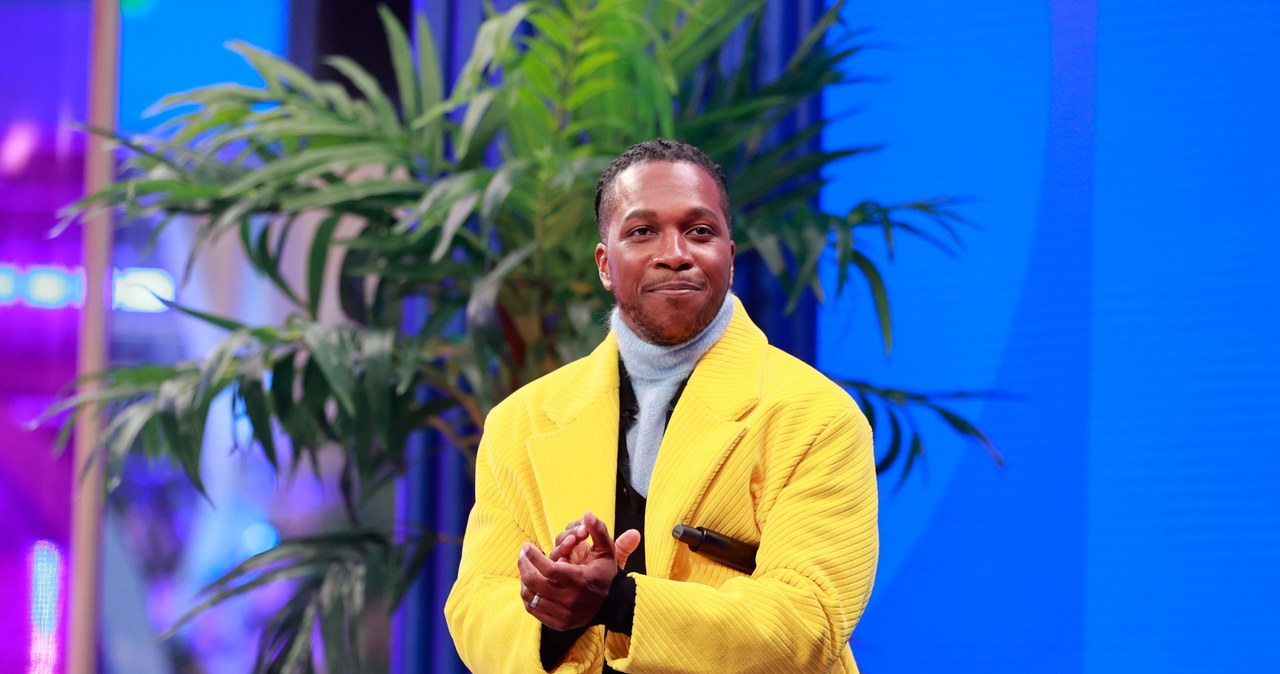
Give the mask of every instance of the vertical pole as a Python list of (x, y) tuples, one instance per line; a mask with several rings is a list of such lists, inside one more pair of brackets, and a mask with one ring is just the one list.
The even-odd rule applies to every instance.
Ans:
[[(103, 498), (102, 463), (94, 459), (94, 448), (100, 429), (93, 419), (83, 414), (77, 420), (74, 436), (75, 479), (71, 548), (72, 552), (67, 670), (70, 674), (94, 674), (98, 668), (98, 643), (100, 608), (101, 525)], [(104, 369), (107, 363), (106, 293), (112, 244), (112, 225), (109, 213), (101, 213), (85, 221), (82, 240), (86, 287), (79, 334), (77, 372), (82, 375)], [(88, 124), (98, 128), (114, 128), (116, 124), (119, 47), (119, 2), (115, 0), (93, 0), (88, 109)], [(103, 139), (91, 135), (87, 140), (85, 159), (85, 193), (95, 193), (111, 181), (115, 170), (113, 154)], [(97, 383), (86, 382), (80, 385), (81, 392), (95, 388)]]

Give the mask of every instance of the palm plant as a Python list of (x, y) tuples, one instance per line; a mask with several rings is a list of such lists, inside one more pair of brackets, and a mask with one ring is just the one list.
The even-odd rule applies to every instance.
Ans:
[[(68, 223), (92, 209), (119, 209), (126, 220), (156, 219), (156, 235), (179, 215), (199, 222), (192, 258), (220, 236), (239, 236), (246, 259), (294, 305), (279, 324), (253, 325), (179, 305), (174, 308), (226, 329), (229, 335), (202, 361), (111, 370), (100, 374), (102, 389), (63, 400), (52, 412), (94, 415), (106, 424), (100, 443), (110, 486), (120, 483), (122, 462), (131, 451), (174, 458), (197, 489), (204, 428), (213, 398), (228, 392), (243, 409), (261, 452), (273, 466), (315, 464), (320, 451), (338, 451), (345, 458), (339, 481), (352, 524), (344, 530), (286, 542), (246, 561), (208, 589), (206, 599), (189, 615), (228, 597), (288, 578), (297, 582), (293, 597), (266, 626), (258, 671), (303, 671), (311, 664), (313, 632), (321, 634), (328, 671), (360, 671), (362, 656), (357, 619), (366, 608), (367, 577), (387, 577), (393, 601), (403, 593), (430, 538), (404, 543), (358, 521), (359, 506), (406, 472), (405, 441), (415, 431), (431, 429), (473, 459), (487, 411), (522, 384), (584, 354), (600, 340), (609, 300), (584, 257), (597, 241), (592, 215), (594, 181), (609, 161), (632, 143), (658, 135), (679, 138), (704, 148), (728, 173), (739, 251), (756, 250), (795, 304), (806, 291), (823, 296), (817, 271), (824, 250), (835, 256), (841, 290), (852, 273), (867, 281), (887, 352), (893, 342), (888, 297), (876, 262), (866, 254), (863, 237), (919, 236), (946, 248), (958, 246), (961, 220), (944, 198), (888, 206), (867, 200), (844, 214), (815, 208), (823, 166), (870, 148), (811, 150), (824, 122), (779, 143), (769, 143), (777, 124), (829, 85), (848, 82), (847, 62), (860, 48), (836, 22), (841, 2), (830, 9), (772, 82), (753, 81), (763, 0), (530, 0), (489, 17), (476, 36), (471, 56), (448, 92), (425, 20), (418, 18), (416, 47), (388, 11), (383, 16), (395, 73), (395, 97), (357, 64), (340, 56), (328, 60), (359, 95), (246, 44), (232, 45), (261, 74), (264, 86), (218, 85), (170, 96), (159, 105), (184, 111), (151, 136), (114, 138), (133, 151), (118, 182), (68, 208)], [(924, 451), (921, 436), (902, 424), (913, 407), (938, 414), (960, 433), (991, 447), (984, 434), (936, 398), (852, 381), (850, 385), (890, 446), (878, 467), (909, 466)], [(319, 312), (330, 257), (341, 260), (337, 289), (343, 321), (321, 322)], [(307, 247), (306, 287), (294, 287), (280, 268), (285, 244)], [(733, 34), (745, 35), (743, 56), (730, 64), (722, 52)], [(421, 320), (407, 326), (403, 307), (413, 297), (426, 308)], [(357, 228), (353, 236), (338, 236), (340, 222)]]

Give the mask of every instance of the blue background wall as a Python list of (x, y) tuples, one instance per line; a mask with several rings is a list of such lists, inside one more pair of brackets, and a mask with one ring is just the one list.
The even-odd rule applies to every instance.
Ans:
[(826, 136), (827, 146), (889, 141), (883, 154), (852, 160), (833, 174), (825, 206), (847, 207), (846, 195), (894, 201), (944, 194), (977, 198), (963, 212), (979, 223), (960, 261), (914, 242), (901, 242), (889, 280), (898, 335), (892, 360), (886, 360), (870, 319), (866, 289), (856, 286), (820, 311), (818, 361), (830, 373), (926, 390), (979, 389), (1015, 393), (1017, 400), (978, 403), (964, 410), (992, 434), (1009, 461), (1000, 471), (983, 452), (934, 429), (925, 468), (895, 493), (896, 473), (882, 479), (882, 559), (872, 603), (855, 636), (855, 653), (867, 672), (1200, 672), (1269, 670), (1280, 564), (1280, 433), (1274, 423), (1280, 365), (1280, 275), (1274, 262), (1280, 232), (1271, 221), (1280, 179), (1280, 93), (1279, 6), (1272, 2), (1079, 2), (862, 0), (843, 10), (850, 25), (873, 27), (877, 48), (858, 61), (859, 74), (885, 76), (885, 83), (829, 91), (826, 111), (865, 107)]

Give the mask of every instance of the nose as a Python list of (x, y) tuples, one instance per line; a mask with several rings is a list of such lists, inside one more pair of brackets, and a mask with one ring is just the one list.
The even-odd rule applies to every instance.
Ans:
[(662, 235), (659, 244), (659, 248), (654, 260), (655, 266), (678, 271), (686, 270), (692, 267), (692, 260), (687, 240), (678, 232), (667, 232)]

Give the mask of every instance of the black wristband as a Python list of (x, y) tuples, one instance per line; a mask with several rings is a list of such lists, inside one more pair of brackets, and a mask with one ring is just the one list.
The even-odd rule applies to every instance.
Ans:
[(542, 624), (541, 631), (540, 658), (544, 670), (549, 672), (561, 662), (578, 638), (588, 630), (589, 626), (563, 631), (556, 630)]
[(630, 635), (633, 628), (636, 592), (636, 582), (626, 572), (621, 570), (614, 577), (605, 601), (593, 620), (591, 624), (602, 624), (611, 632)]

